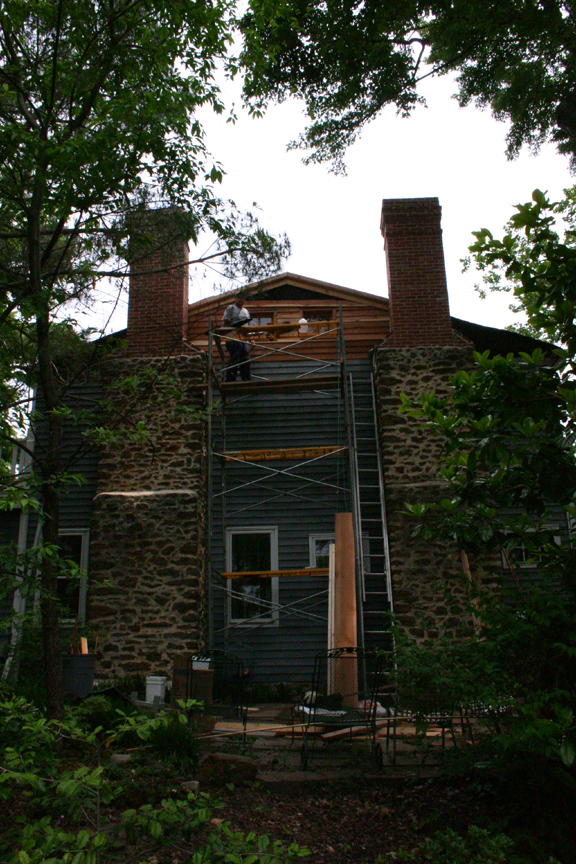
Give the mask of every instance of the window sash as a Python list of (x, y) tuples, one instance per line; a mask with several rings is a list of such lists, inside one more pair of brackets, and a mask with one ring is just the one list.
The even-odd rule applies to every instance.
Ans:
[[(255, 614), (249, 617), (240, 617), (234, 613), (239, 613), (238, 604), (243, 603), (241, 599), (232, 597), (228, 592), (227, 605), (227, 615), (229, 623), (252, 625), (263, 625), (274, 626), (278, 624), (278, 615), (279, 581), (278, 577), (268, 578), (246, 577), (246, 581), (240, 578), (228, 580), (228, 586), (229, 592), (242, 593), (243, 584), (246, 588), (257, 587), (263, 583), (265, 590), (262, 596), (254, 599)], [(234, 537), (245, 535), (268, 535), (270, 544), (270, 567), (261, 569), (278, 570), (278, 526), (251, 526), (249, 527), (231, 527), (226, 530), (226, 563), (228, 572), (234, 572)], [(265, 601), (259, 608), (257, 604), (258, 599)], [(250, 599), (244, 601), (246, 607), (250, 605)], [(272, 603), (272, 608), (266, 605)], [(247, 591), (246, 598), (250, 597)]]

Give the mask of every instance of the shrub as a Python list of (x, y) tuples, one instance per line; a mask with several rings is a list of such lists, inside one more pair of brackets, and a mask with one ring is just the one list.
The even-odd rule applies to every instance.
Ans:
[(170, 760), (184, 771), (194, 768), (198, 761), (198, 747), (196, 735), (187, 722), (186, 716), (182, 714), (161, 716), (150, 733), (149, 742), (153, 749), (159, 756)]
[(484, 829), (471, 825), (466, 836), (462, 837), (451, 829), (436, 833), (433, 838), (427, 840), (412, 852), (398, 852), (397, 860), (422, 864), (503, 864), (512, 860), (507, 857), (513, 846), (513, 841), (503, 834), (492, 834)]

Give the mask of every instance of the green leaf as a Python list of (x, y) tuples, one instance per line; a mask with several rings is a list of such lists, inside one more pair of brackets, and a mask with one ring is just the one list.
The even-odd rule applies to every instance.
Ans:
[(576, 750), (573, 743), (569, 738), (565, 737), (562, 741), (560, 747), (560, 753), (562, 761), (566, 767), (572, 767), (576, 756)]

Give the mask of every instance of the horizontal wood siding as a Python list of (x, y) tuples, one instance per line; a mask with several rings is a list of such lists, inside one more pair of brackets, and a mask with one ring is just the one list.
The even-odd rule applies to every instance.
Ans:
[[(549, 578), (541, 565), (536, 561), (524, 565), (512, 560), (515, 575), (521, 591), (523, 587), (532, 588), (536, 587)], [(550, 503), (546, 508), (550, 519), (546, 519), (546, 525), (557, 526), (550, 532), (555, 536), (559, 537), (561, 546), (568, 547), (572, 541), (568, 519), (568, 515), (562, 507)], [(506, 598), (507, 602), (514, 602), (514, 598), (518, 596), (518, 587), (514, 579), (505, 559), (502, 558), (502, 582), (507, 594)], [(522, 511), (507, 509), (503, 511), (503, 515), (516, 516), (522, 515)]]
[[(71, 480), (60, 500), (60, 529), (85, 529), (90, 527), (93, 500), (96, 493), (98, 466), (98, 449), (87, 443), (83, 436), (84, 428), (65, 422), (61, 450), (62, 466), (71, 477), (76, 476), (79, 482)], [(92, 381), (72, 389), (65, 401), (77, 410), (93, 408), (101, 397), (102, 391), (99, 382)], [(47, 424), (40, 420), (36, 428), (35, 451), (40, 457), (47, 444)], [(37, 519), (29, 518), (27, 545), (33, 546), (36, 531)]]
[[(332, 313), (331, 328), (337, 327), (339, 318), (339, 306), (341, 302), (347, 357), (352, 358), (366, 358), (369, 351), (383, 340), (388, 331), (388, 311), (385, 299), (375, 297), (374, 302), (346, 300), (342, 301), (329, 297), (322, 300), (277, 301), (260, 299), (246, 302), (246, 306), (252, 315), (263, 314), (272, 314), (274, 324), (290, 323), (295, 324), (310, 310), (330, 309)], [(294, 331), (277, 339), (264, 341), (258, 336), (252, 349), (253, 357), (261, 356), (272, 349), (284, 348), (294, 344), (294, 351), (307, 357), (317, 357), (330, 359), (335, 355), (336, 333), (324, 334), (316, 338), (299, 341), (298, 333)], [(207, 351), (209, 322), (212, 316), (213, 327), (219, 327), (224, 311), (231, 302), (227, 299), (208, 308), (195, 304), (189, 307), (188, 340), (197, 348)], [(288, 362), (295, 360), (287, 355), (275, 354), (270, 359)], [(219, 360), (216, 348), (214, 348), (214, 362)]]
[[(334, 513), (350, 511), (351, 507), (346, 455), (324, 457), (295, 470), (303, 478), (298, 481), (285, 475), (273, 475), (269, 470), (294, 470), (295, 461), (261, 462), (259, 467), (226, 463), (226, 482), (228, 490), (269, 474), (265, 493), (256, 483), (226, 495), (226, 527), (231, 528), (278, 526), (278, 565), (280, 569), (300, 569), (309, 566), (309, 535), (314, 534), (334, 534)], [(258, 680), (306, 682), (310, 679), (315, 654), (327, 647), (327, 576), (285, 577), (279, 579), (279, 605), (294, 604), (322, 591), (324, 595), (311, 601), (309, 611), (322, 616), (322, 622), (280, 612), (278, 625), (233, 627), (226, 630), (226, 602), (224, 592), (219, 589), (224, 583), (215, 576), (213, 596), (215, 647), (226, 647), (242, 656)], [(226, 450), (334, 445), (346, 446), (346, 436), (342, 399), (338, 389), (324, 394), (315, 392), (255, 396), (229, 401), (226, 411)], [(219, 459), (213, 458), (212, 566), (221, 573), (225, 568), (221, 489), (222, 471)], [(301, 375), (316, 368), (310, 360), (294, 363), (263, 365), (259, 371), (268, 377)], [(221, 449), (223, 445), (220, 419), (213, 418), (215, 445)], [(343, 487), (343, 491), (313, 484), (314, 479)], [(356, 361), (355, 365), (369, 369), (368, 361)]]

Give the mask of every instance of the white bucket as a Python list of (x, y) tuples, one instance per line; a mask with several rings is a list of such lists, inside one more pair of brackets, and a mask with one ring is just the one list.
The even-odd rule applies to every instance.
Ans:
[(146, 702), (153, 703), (155, 697), (159, 697), (161, 702), (164, 702), (165, 698), (165, 691), (167, 678), (162, 676), (146, 676)]

